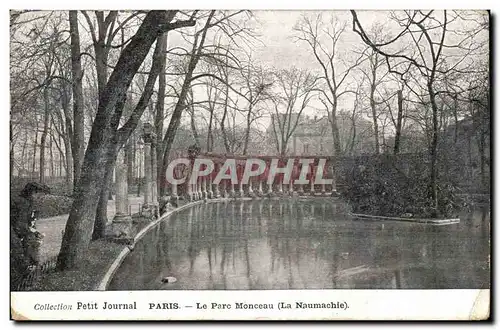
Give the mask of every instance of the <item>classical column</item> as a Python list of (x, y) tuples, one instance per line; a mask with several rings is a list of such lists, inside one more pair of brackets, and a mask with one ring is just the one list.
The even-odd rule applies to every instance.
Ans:
[(330, 167), (332, 175), (331, 193), (331, 196), (336, 197), (337, 197), (340, 195), (337, 190), (336, 187), (336, 178), (334, 165), (332, 160)]
[(312, 196), (314, 196), (315, 192), (314, 191), (314, 178), (315, 180), (314, 175), (315, 173), (314, 169), (314, 165), (312, 165), (311, 168), (310, 185), (311, 189), (310, 194)]
[[(280, 174), (277, 176), (278, 184), (278, 192), (279, 196), (282, 196), (283, 192), (283, 180), (279, 175), (282, 175)], [(283, 175), (284, 177), (284, 174)]]
[(222, 188), (221, 194), (223, 198), (227, 198), (228, 196), (228, 184), (226, 180), (222, 180), (221, 183), (221, 190)]
[(249, 178), (248, 189), (248, 193), (249, 197), (254, 197), (254, 194), (252, 186), (252, 178)]
[[(219, 190), (219, 185), (222, 183), (217, 184), (213, 182), (212, 183), (214, 187), (213, 188), (213, 196), (214, 198), (218, 198), (221, 197), (221, 194)], [(215, 173), (218, 173), (217, 165), (215, 165), (216, 167), (215, 166), (216, 170)]]
[(152, 155), (152, 146), (155, 140), (155, 136), (152, 125), (148, 123), (144, 123), (143, 128), (144, 152), (145, 185), (144, 194), (144, 202), (142, 212), (143, 217), (152, 218), (156, 217), (157, 213), (157, 201), (154, 200), (153, 183), (153, 171), (152, 164), (153, 166)]
[[(219, 184), (215, 184), (211, 179), (211, 182), (213, 186), (213, 197), (215, 198), (219, 198), (221, 194), (220, 193), (219, 188)], [(214, 165), (214, 173), (217, 173), (214, 175), (217, 175), (220, 168), (220, 167), (216, 162)]]
[(228, 184), (230, 184), (230, 189), (229, 196), (231, 197), (235, 197), (236, 195), (234, 186), (235, 186), (232, 182), (232, 181)]
[(145, 177), (144, 198), (144, 202), (143, 207), (147, 207), (152, 201), (152, 186), (152, 182), (151, 153), (151, 143), (145, 141), (144, 148), (144, 161)]
[(294, 194), (294, 189), (293, 185), (292, 180), (290, 180), (289, 187), (289, 193), (292, 197)]
[(187, 179), (186, 188), (186, 193), (188, 201), (193, 201), (194, 199), (192, 183), (191, 185), (190, 181), (190, 175)]
[(202, 177), (201, 180), (201, 191), (202, 199), (206, 199), (208, 198), (207, 187), (207, 179), (206, 177)]
[(259, 196), (262, 196), (263, 194), (263, 187), (262, 178), (259, 178), (258, 192)]
[[(178, 193), (177, 184), (172, 182), (171, 185), (171, 197), (170, 197), (172, 202), (175, 203), (178, 201)], [(173, 172), (173, 179), (179, 179), (179, 171), (177, 167)]]
[(198, 177), (197, 182), (197, 200), (199, 200), (203, 199), (202, 186), (202, 182), (203, 178)]
[(214, 194), (213, 195), (213, 190), (212, 179), (211, 174), (207, 176), (207, 198), (212, 199)]
[(158, 172), (157, 165), (156, 145), (156, 141), (155, 137), (152, 141), (151, 148), (151, 164), (152, 172), (151, 179), (152, 177), (151, 190), (152, 191), (151, 198), (152, 202), (154, 205), (158, 205), (158, 199), (157, 178), (157, 170)]
[(239, 192), (238, 196), (240, 197), (244, 197), (243, 183), (242, 183), (241, 179), (237, 179), (239, 180)]
[(127, 166), (124, 155), (124, 149), (122, 148), (118, 154), (115, 168), (116, 190), (116, 195), (115, 202), (116, 212), (111, 225), (112, 237), (131, 238), (132, 220), (128, 211), (128, 189)]

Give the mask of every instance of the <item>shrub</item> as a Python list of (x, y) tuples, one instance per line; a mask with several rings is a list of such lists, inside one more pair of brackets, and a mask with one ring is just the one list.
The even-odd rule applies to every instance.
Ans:
[(34, 199), (34, 209), (38, 211), (38, 217), (43, 218), (55, 216), (69, 213), (73, 200), (71, 197), (64, 196), (58, 195), (36, 195)]
[(438, 199), (439, 210), (434, 208), (431, 195), (428, 165), (424, 159), (401, 162), (398, 158), (385, 155), (361, 159), (353, 164), (350, 170), (346, 172), (346, 189), (344, 193), (354, 212), (374, 215), (387, 216), (438, 217), (450, 216), (459, 206), (457, 195), (459, 188), (448, 182), (438, 182)]

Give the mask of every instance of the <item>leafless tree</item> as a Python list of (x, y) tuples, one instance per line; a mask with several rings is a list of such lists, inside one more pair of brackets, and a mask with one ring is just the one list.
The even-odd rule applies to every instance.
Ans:
[[(413, 11), (393, 12), (390, 17), (400, 28), (400, 32), (395, 36), (383, 41), (378, 41), (372, 36), (368, 34), (358, 18), (358, 15), (355, 10), (351, 11), (353, 22), (352, 27), (354, 32), (358, 34), (363, 42), (385, 58), (389, 71), (400, 76), (404, 80), (408, 82), (412, 79), (417, 80), (416, 76), (422, 79), (425, 86), (432, 112), (432, 123), (430, 153), (431, 162), (430, 167), (430, 193), (436, 213), (438, 209), (438, 187), (437, 183), (438, 177), (437, 155), (439, 126), (439, 109), (436, 99), (437, 95), (441, 93), (439, 84), (442, 77), (455, 72), (466, 73), (470, 71), (470, 55), (474, 54), (482, 45), (476, 43), (474, 37), (483, 29), (479, 26), (475, 32), (463, 36), (452, 28), (454, 22), (460, 19), (459, 15), (445, 11), (441, 12), (429, 11), (425, 12), (420, 10)], [(453, 42), (452, 34), (460, 40)], [(399, 44), (399, 50), (392, 49)], [(411, 84), (407, 83), (407, 87), (411, 89)], [(417, 91), (413, 91), (417, 95), (422, 95)]]
[(340, 58), (338, 47), (341, 38), (346, 28), (347, 24), (338, 20), (333, 16), (326, 22), (321, 13), (313, 17), (304, 15), (296, 25), (294, 29), (296, 33), (296, 39), (307, 44), (321, 68), (321, 78), (324, 88), (317, 89), (321, 94), (320, 98), (325, 100), (328, 106), (327, 110), (332, 130), (335, 154), (340, 155), (342, 151), (337, 120), (337, 112), (339, 105), (340, 98), (348, 93), (353, 92), (349, 85), (349, 77), (354, 69), (364, 60), (364, 53), (362, 50), (357, 58), (352, 61), (348, 62)]

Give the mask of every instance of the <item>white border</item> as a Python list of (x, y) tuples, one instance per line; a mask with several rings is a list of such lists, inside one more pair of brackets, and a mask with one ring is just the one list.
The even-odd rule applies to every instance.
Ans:
[[(5, 127), (0, 132), (3, 136), (1, 145), (0, 154), (4, 155), (2, 167), (3, 173), (0, 184), (3, 188), (1, 197), (5, 220), (8, 216), (9, 187), (8, 176), (8, 123), (9, 117), (8, 113), (9, 105), (9, 49), (8, 44), (9, 36), (7, 27), (9, 19), (8, 9), (27, 8), (56, 9), (74, 9), (78, 8), (107, 9), (131, 9), (146, 8), (175, 7), (175, 2), (151, 1), (124, 1), (108, 2), (89, 0), (81, 3), (57, 1), (46, 1), (42, 2), (21, 0), (14, 3), (7, 3), (0, 14), (2, 30), (2, 37), (4, 44), (1, 63), (2, 67), (2, 99), (4, 103), (0, 115), (0, 121)], [(224, 8), (275, 9), (396, 9), (417, 7), (422, 8), (431, 8), (492, 9), (493, 13), (498, 15), (498, 6), (499, 2), (491, 0), (486, 1), (480, 0), (472, 1), (468, 0), (440, 1), (439, 2), (426, 0), (416, 2), (359, 0), (354, 2), (336, 2), (320, 0), (312, 0), (296, 2), (286, 1), (272, 1), (258, 0), (237, 3), (229, 0), (204, 2), (199, 0), (187, 0), (181, 2), (183, 8)], [(3, 281), (5, 290), (2, 302), (2, 308), (5, 312), (9, 310), (8, 292), (8, 272), (4, 272)], [(6, 251), (9, 244), (8, 231), (2, 230), (4, 248), (3, 255), (6, 270), (10, 266)], [(495, 58), (498, 59), (498, 31), (493, 45), (495, 49)], [(124, 325), (117, 325), (105, 324), (106, 328), (121, 327)], [(496, 94), (494, 108), (498, 108), (498, 96)], [(497, 113), (494, 124), (498, 127), (499, 116)], [(12, 322), (6, 322), (9, 328), (14, 326)], [(496, 140), (491, 142), (493, 146), (499, 145)], [(496, 197), (494, 205), (500, 205)], [(7, 321), (7, 316), (2, 319)], [(498, 16), (496, 23), (498, 27)], [(494, 228), (500, 227), (497, 224)], [(498, 60), (494, 62), (498, 65)]]

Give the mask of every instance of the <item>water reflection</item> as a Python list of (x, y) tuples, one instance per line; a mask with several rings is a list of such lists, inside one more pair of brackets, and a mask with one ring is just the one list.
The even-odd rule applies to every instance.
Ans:
[[(461, 223), (447, 226), (435, 226), (401, 223), (352, 221), (342, 214), (342, 205), (328, 200), (303, 200), (291, 200), (229, 201), (218, 203), (201, 204), (178, 213), (152, 230), (135, 248), (121, 266), (110, 284), (110, 290), (170, 289), (302, 289), (325, 288), (489, 288), (489, 208), (480, 209), (461, 217)], [(172, 275), (179, 280), (171, 284), (162, 283), (161, 278)]]

